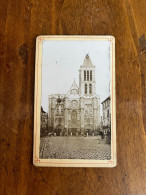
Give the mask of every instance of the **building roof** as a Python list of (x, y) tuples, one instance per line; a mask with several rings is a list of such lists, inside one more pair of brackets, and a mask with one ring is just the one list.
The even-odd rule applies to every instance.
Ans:
[(94, 65), (93, 65), (89, 56), (89, 54), (86, 54), (82, 67), (94, 67)]
[(110, 96), (108, 97), (103, 101), (100, 103), (102, 104), (108, 100), (110, 100)]

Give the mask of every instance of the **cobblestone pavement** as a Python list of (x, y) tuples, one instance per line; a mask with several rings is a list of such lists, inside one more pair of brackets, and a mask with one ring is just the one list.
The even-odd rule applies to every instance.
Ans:
[(40, 149), (40, 158), (47, 159), (49, 158), (54, 159), (88, 159), (105, 160), (109, 160), (111, 157), (111, 146), (110, 144), (106, 144), (105, 141), (100, 138), (100, 136), (95, 136), (97, 137), (51, 137), (41, 138)]

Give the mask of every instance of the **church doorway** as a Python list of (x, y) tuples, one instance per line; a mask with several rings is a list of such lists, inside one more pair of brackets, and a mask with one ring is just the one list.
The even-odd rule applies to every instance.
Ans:
[(72, 128), (71, 131), (73, 136), (76, 136), (77, 130), (77, 128)]
[(60, 136), (63, 130), (63, 127), (60, 125), (59, 124), (56, 128), (56, 136)]
[(92, 135), (94, 132), (92, 125), (89, 124), (85, 126), (85, 134), (89, 133), (88, 134), (88, 135)]
[(88, 135), (92, 135), (94, 131), (92, 130), (94, 129), (87, 129)]

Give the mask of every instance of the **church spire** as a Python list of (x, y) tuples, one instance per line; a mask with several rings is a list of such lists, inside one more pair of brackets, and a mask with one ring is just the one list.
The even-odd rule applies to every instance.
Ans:
[(75, 79), (74, 77), (74, 82), (72, 84), (68, 93), (69, 94), (78, 94), (79, 92), (79, 88), (76, 83), (75, 80)]
[(90, 58), (89, 54), (86, 54), (82, 67), (93, 67), (93, 65)]

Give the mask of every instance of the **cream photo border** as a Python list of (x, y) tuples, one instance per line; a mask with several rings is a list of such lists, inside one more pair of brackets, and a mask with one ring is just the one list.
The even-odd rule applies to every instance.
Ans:
[[(117, 163), (116, 154), (116, 108), (115, 77), (115, 38), (112, 36), (66, 36), (68, 35), (60, 36), (45, 36), (41, 35), (43, 36), (38, 36), (36, 40), (36, 48), (35, 69), (35, 86), (34, 107), (34, 129), (33, 156), (33, 163), (35, 166), (46, 167), (115, 167)], [(110, 41), (110, 68), (111, 80), (110, 85), (111, 107), (111, 159), (109, 160), (101, 160), (71, 159), (40, 159), (39, 157), (40, 135), (40, 122), (41, 116), (40, 118), (41, 108), (41, 85), (42, 79), (41, 81), (42, 73), (41, 75), (42, 69), (42, 50), (43, 40), (53, 40), (57, 41), (61, 40), (80, 41), (92, 40), (99, 41)]]

